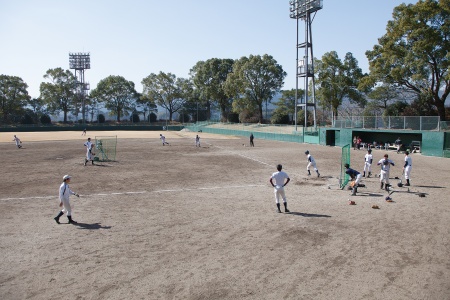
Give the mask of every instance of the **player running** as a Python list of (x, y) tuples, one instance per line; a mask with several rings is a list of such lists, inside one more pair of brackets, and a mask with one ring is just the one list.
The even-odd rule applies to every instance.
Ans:
[(15, 135), (14, 136), (13, 142), (14, 140), (16, 144), (16, 145), (19, 149), (22, 148), (22, 144), (21, 146), (22, 143), (20, 139)]
[[(285, 212), (290, 212), (287, 207), (287, 202), (285, 194), (284, 187), (285, 186), (289, 183), (290, 179), (288, 175), (283, 171), (282, 170), (282, 165), (278, 163), (277, 168), (277, 172), (273, 173), (269, 181), (274, 188), (275, 197), (277, 209), (277, 213), (281, 213), (279, 199), (281, 195), (281, 197), (283, 201)], [(273, 180), (275, 180), (275, 185), (273, 181)]]
[(163, 147), (165, 144), (169, 145), (169, 143), (165, 141), (165, 136), (161, 134), (160, 133), (160, 138), (162, 142)]
[(310, 154), (309, 150), (307, 150), (306, 152), (305, 150), (305, 155), (307, 155), (307, 159), (308, 163), (307, 167), (308, 175), (309, 176), (311, 175), (310, 168), (312, 166), (316, 172), (317, 173), (317, 177), (320, 177), (320, 174), (317, 168), (316, 163), (314, 159)]

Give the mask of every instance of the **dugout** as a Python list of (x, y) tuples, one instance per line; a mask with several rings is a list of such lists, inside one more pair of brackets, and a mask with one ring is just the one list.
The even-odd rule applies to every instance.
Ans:
[(403, 145), (409, 146), (413, 141), (420, 142), (420, 151), (423, 155), (443, 157), (447, 146), (450, 146), (450, 135), (445, 132), (439, 131), (400, 130), (375, 130), (356, 128), (322, 128), (321, 136), (323, 137), (321, 140), (325, 145), (342, 147), (348, 144), (353, 145), (353, 137), (358, 136), (361, 138), (363, 143), (372, 143), (375, 141), (378, 143), (384, 143), (388, 142), (392, 145), (398, 137), (400, 137)]

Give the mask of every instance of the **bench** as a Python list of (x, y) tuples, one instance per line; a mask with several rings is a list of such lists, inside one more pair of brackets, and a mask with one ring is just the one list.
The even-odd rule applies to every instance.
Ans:
[(421, 142), (419, 141), (412, 141), (410, 145), (410, 152), (413, 153), (417, 152), (417, 150), (420, 154), (421, 150)]

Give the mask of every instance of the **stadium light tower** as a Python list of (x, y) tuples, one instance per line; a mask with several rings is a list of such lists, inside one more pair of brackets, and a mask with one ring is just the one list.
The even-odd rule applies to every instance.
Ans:
[(89, 83), (85, 83), (85, 79), (84, 72), (85, 69), (90, 69), (90, 53), (69, 53), (69, 61), (70, 69), (75, 69), (75, 76), (77, 79), (77, 84), (76, 89), (82, 101), (82, 123), (85, 124), (85, 118), (86, 114), (85, 109), (85, 101), (87, 92), (90, 88)]
[[(297, 29), (297, 42), (296, 46), (297, 50), (296, 59), (296, 79), (295, 108), (295, 130), (297, 130), (297, 107), (304, 107), (305, 113), (305, 129), (307, 124), (307, 109), (309, 106), (313, 107), (314, 124), (314, 128), (316, 128), (316, 107), (314, 83), (314, 62), (311, 25), (312, 23), (311, 14), (315, 13), (323, 7), (323, 0), (289, 0), (290, 8), (290, 18), (296, 19)], [(298, 103), (298, 86), (300, 77), (304, 77), (304, 103)], [(299, 44), (299, 19), (305, 20), (305, 42)], [(308, 96), (309, 81), (310, 77), (312, 84), (312, 101), (309, 101)], [(299, 51), (304, 48), (304, 55), (302, 59), (299, 59)]]

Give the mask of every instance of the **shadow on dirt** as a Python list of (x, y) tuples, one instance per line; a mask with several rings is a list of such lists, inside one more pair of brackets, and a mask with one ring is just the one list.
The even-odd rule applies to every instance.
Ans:
[(72, 225), (80, 227), (80, 229), (88, 229), (92, 230), (103, 229), (109, 229), (112, 227), (110, 226), (103, 226), (99, 223), (85, 224), (87, 223), (77, 223)]
[(314, 214), (312, 214), (298, 212), (292, 212), (288, 213), (285, 214), (294, 215), (305, 217), (324, 217), (328, 218), (332, 216), (328, 215)]

